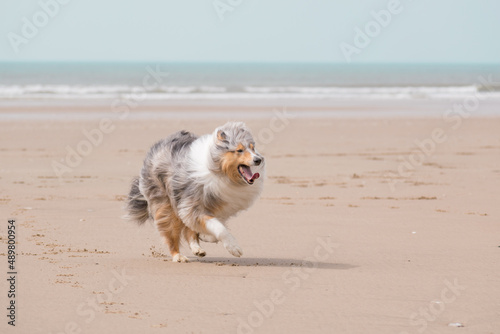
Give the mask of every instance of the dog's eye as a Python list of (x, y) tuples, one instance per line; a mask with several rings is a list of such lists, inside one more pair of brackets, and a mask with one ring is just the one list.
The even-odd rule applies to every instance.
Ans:
[(238, 153), (242, 153), (244, 151), (242, 149), (238, 149), (237, 151)]

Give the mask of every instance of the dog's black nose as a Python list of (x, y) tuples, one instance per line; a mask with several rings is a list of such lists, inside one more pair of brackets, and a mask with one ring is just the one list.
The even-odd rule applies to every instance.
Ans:
[(253, 161), (257, 166), (261, 164), (262, 160), (261, 158), (257, 157), (256, 156), (253, 160)]

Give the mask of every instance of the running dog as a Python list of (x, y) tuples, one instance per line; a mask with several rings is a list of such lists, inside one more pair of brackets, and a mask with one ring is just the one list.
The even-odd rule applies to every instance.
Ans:
[(197, 256), (202, 257), (207, 254), (200, 246), (199, 241), (214, 242), (221, 241), (228, 252), (237, 257), (242, 256), (242, 250), (233, 236), (226, 227), (227, 220), (241, 211), (250, 208), (262, 191), (265, 168), (264, 158), (256, 149), (254, 139), (245, 124), (241, 122), (230, 122), (218, 128), (211, 134), (199, 137), (187, 131), (181, 131), (159, 141), (151, 147), (146, 157), (139, 177), (134, 179), (126, 202), (127, 218), (142, 224), (151, 218), (168, 247), (174, 262), (188, 262), (187, 258), (179, 253), (179, 244), (182, 239), (186, 240), (191, 250)]

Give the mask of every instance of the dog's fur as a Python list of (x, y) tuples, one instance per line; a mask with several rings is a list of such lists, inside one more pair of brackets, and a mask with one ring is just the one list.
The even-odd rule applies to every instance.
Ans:
[(211, 242), (221, 241), (228, 252), (237, 257), (242, 256), (242, 251), (237, 242), (226, 227), (227, 219), (250, 207), (262, 191), (264, 175), (264, 158), (257, 152), (252, 135), (243, 122), (230, 122), (218, 128), (211, 134), (198, 137), (186, 131), (180, 131), (154, 144), (147, 155), (139, 178), (134, 179), (126, 204), (127, 218), (142, 224), (152, 218), (158, 230), (168, 246), (174, 262), (187, 262), (187, 258), (179, 253), (179, 244), (182, 238), (186, 240), (194, 255), (205, 256), (205, 251), (200, 247), (199, 240)]

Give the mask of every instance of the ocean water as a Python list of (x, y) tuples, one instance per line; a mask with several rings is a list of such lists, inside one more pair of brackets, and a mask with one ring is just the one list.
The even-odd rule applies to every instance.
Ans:
[(355, 65), (333, 64), (199, 64), (177, 63), (0, 63), (0, 105), (74, 103), (89, 101), (99, 104), (119, 99), (141, 100), (150, 104), (203, 103), (221, 103), (242, 104), (253, 101), (265, 104), (270, 101), (298, 101), (327, 106), (339, 101), (386, 100), (451, 100), (477, 96), (483, 99), (500, 100), (500, 65), (456, 64), (361, 64)]

